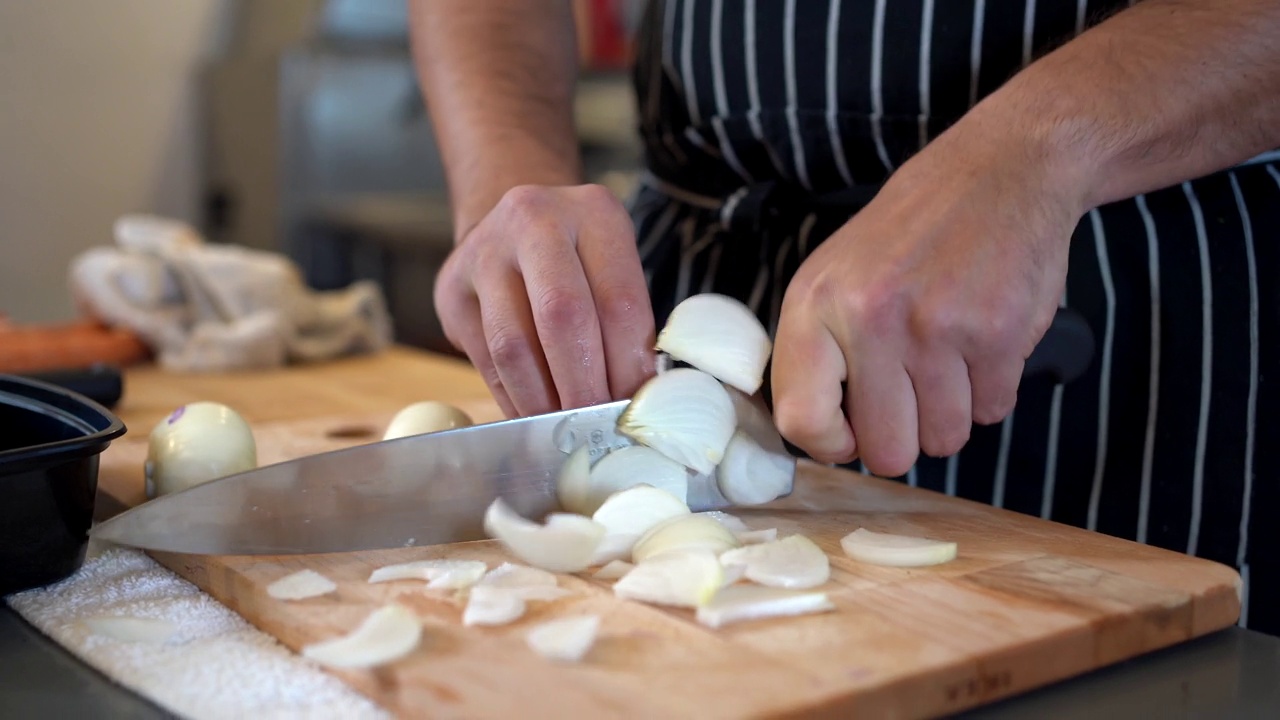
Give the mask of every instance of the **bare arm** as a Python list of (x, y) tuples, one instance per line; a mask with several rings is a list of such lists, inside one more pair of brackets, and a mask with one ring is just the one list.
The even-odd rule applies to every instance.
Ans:
[(447, 172), (455, 221), (455, 241), (460, 241), (496, 205), (507, 190), (520, 185), (571, 185), (581, 182), (581, 167), (572, 113), (577, 58), (571, 2), (564, 0), (409, 0), (410, 24), (416, 66)]
[(418, 71), (448, 175), (456, 246), (436, 277), (433, 298), (445, 334), (479, 369), (500, 405), (509, 416), (548, 412), (627, 397), (653, 372), (654, 321), (630, 217), (616, 197), (603, 187), (584, 185), (572, 110), (576, 68), (574, 24), (570, 0), (410, 0), (412, 37)]
[(1280, 146), (1280, 3), (1276, 0), (1147, 0), (1110, 18), (1036, 62), (979, 105), (965, 122), (1006, 136), (1012, 131), (1027, 138), (1077, 179), (1084, 209), (1140, 194), (1229, 167), (1259, 153)]

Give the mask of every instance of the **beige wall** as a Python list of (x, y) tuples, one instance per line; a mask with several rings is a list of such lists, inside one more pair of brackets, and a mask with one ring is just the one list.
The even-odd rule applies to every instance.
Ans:
[(229, 0), (3, 0), (0, 4), (0, 312), (19, 322), (51, 322), (73, 318), (64, 278), (68, 261), (84, 247), (110, 242), (111, 223), (123, 212), (146, 211), (192, 220), (198, 218), (199, 133), (196, 76), (200, 63), (219, 50), (231, 28)]

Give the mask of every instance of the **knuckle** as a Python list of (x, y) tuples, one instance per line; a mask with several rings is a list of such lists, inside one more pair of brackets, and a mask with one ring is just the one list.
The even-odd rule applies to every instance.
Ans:
[(971, 433), (970, 423), (966, 421), (962, 423), (955, 423), (935, 429), (921, 439), (921, 450), (927, 455), (934, 457), (946, 457), (956, 454), (968, 443)]
[(652, 324), (652, 317), (647, 311), (650, 307), (649, 299), (639, 290), (627, 288), (609, 288), (601, 290), (597, 303), (597, 308), (602, 324), (610, 326), (634, 326), (647, 320)]
[(531, 185), (518, 185), (507, 190), (503, 195), (499, 203), (504, 210), (520, 214), (535, 213), (540, 210), (546, 208), (549, 202), (549, 192), (543, 188)]
[(617, 204), (617, 197), (613, 192), (603, 185), (594, 183), (588, 183), (574, 188), (573, 192), (584, 201), (594, 204)]
[(883, 477), (896, 477), (904, 475), (914, 466), (919, 454), (919, 448), (912, 443), (899, 443), (888, 446), (883, 445), (873, 448), (864, 447), (861, 454), (864, 464), (873, 474)]
[(780, 400), (775, 404), (774, 413), (774, 421), (781, 435), (797, 445), (805, 445), (822, 436), (825, 430), (824, 426), (816, 414), (797, 404)]
[(1002, 422), (1013, 411), (1016, 400), (1016, 391), (995, 391), (984, 393), (974, 399), (973, 421), (981, 425), (992, 425)]
[(487, 342), (490, 355), (494, 365), (498, 367), (511, 367), (520, 365), (530, 360), (532, 356), (532, 352), (526, 339), (523, 335), (514, 329), (504, 328), (496, 329), (490, 333)]
[(552, 287), (543, 290), (539, 295), (535, 312), (549, 327), (560, 329), (578, 329), (587, 326), (591, 320), (591, 311), (588, 301), (580, 294), (563, 287)]
[[(843, 293), (846, 297), (844, 304), (850, 314), (850, 318), (861, 333), (877, 337), (884, 337), (895, 333), (898, 329), (902, 314), (903, 302), (903, 293), (896, 284), (887, 282), (876, 282), (860, 286), (856, 291), (850, 292), (846, 289)], [(836, 282), (828, 282), (824, 291), (827, 296), (837, 296), (841, 293), (840, 284)]]

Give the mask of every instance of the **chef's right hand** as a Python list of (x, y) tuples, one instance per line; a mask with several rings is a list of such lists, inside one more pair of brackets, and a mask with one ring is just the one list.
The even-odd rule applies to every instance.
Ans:
[(551, 412), (630, 397), (654, 371), (654, 320), (629, 214), (610, 191), (596, 184), (568, 187), (522, 186), (510, 189), (493, 209), (467, 233), (441, 268), (433, 298), (447, 339), (470, 358), (509, 418)]

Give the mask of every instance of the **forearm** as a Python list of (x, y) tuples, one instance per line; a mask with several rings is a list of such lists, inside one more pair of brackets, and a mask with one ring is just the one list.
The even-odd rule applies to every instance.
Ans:
[(1223, 169), (1280, 145), (1280, 3), (1276, 0), (1148, 0), (1114, 16), (1029, 66), (976, 107), (965, 121), (996, 143), (1013, 134), (1030, 139), (1024, 146), (1078, 188), (1081, 211)]
[(523, 184), (559, 185), (580, 183), (582, 174), (572, 112), (577, 60), (571, 4), (563, 0), (411, 0), (409, 7), (415, 63), (448, 178), (456, 241), (460, 241), (493, 207), (508, 189)]

